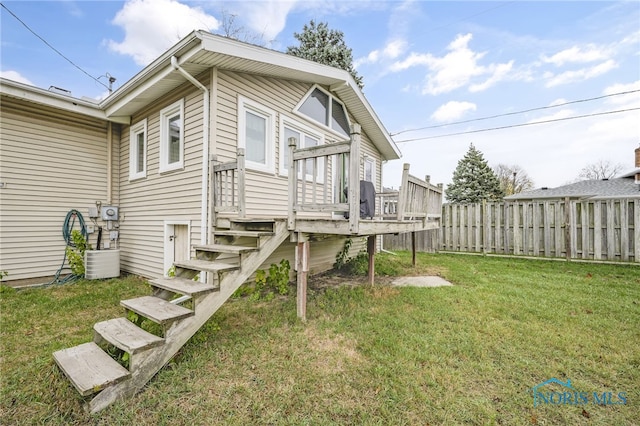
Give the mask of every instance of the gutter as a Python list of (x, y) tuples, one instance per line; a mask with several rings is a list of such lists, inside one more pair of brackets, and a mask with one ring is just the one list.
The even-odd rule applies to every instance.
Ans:
[(200, 89), (203, 93), (203, 137), (202, 160), (202, 180), (201, 203), (201, 234), (200, 243), (204, 245), (208, 243), (208, 237), (207, 226), (208, 220), (207, 216), (209, 185), (208, 187), (209, 165), (209, 117), (210, 113), (209, 90), (201, 83), (179, 65), (177, 56), (171, 56), (171, 64), (173, 68), (181, 73), (187, 80)]

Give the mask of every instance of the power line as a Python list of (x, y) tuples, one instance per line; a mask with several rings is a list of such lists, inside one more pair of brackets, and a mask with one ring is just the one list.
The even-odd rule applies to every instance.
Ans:
[(559, 107), (577, 103), (592, 101), (614, 96), (624, 95), (637, 92), (640, 92), (640, 90), (633, 90), (595, 97), (571, 101), (549, 106), (539, 107), (513, 112), (466, 120), (431, 126), (427, 126), (419, 128), (405, 130), (390, 134), (392, 136), (396, 136), (403, 133), (438, 128), (455, 125), (497, 118), (514, 115), (536, 111)]
[(0, 5), (17, 20), (28, 30), (34, 35), (42, 41), (46, 45), (76, 68), (91, 78), (95, 81), (103, 86), (108, 89), (111, 90), (108, 86), (103, 83), (97, 78), (94, 77), (77, 65), (54, 47), (42, 37), (38, 34), (32, 29), (14, 13), (9, 9), (7, 8), (5, 4), (0, 2)]
[(612, 114), (627, 112), (631, 111), (640, 110), (640, 106), (639, 108), (633, 108), (621, 110), (609, 111), (578, 116), (553, 119), (529, 123), (524, 123), (512, 125), (491, 128), (468, 131), (439, 135), (396, 141), (393, 142), (398, 143), (402, 143), (425, 140), (454, 136), (477, 133), (520, 127), (563, 121)]

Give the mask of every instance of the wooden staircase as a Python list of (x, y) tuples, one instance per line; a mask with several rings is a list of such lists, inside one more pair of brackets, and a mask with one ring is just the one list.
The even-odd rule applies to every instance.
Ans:
[[(229, 229), (214, 231), (214, 245), (195, 245), (196, 259), (175, 262), (175, 277), (150, 280), (153, 295), (120, 301), (128, 315), (94, 324), (94, 341), (55, 352), (52, 357), (83, 397), (96, 394), (89, 404), (89, 410), (93, 413), (100, 411), (117, 400), (131, 397), (145, 385), (178, 351), (281, 244), (290, 235), (285, 220), (230, 220)], [(127, 319), (130, 312), (159, 324), (162, 330), (159, 336), (149, 333)], [(127, 353), (129, 358), (129, 369), (124, 367), (103, 350), (108, 345), (112, 345)], [(205, 283), (193, 279), (203, 271), (214, 277)], [(186, 300), (191, 300), (191, 309), (179, 305)]]

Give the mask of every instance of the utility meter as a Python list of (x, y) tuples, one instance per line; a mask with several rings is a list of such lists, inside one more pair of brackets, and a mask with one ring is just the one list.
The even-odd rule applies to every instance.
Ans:
[(102, 220), (109, 221), (118, 221), (118, 212), (119, 208), (116, 206), (102, 206), (101, 209)]

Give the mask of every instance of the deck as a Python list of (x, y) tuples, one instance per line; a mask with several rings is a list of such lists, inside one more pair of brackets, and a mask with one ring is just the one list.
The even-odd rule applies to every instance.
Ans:
[[(358, 125), (353, 125), (350, 140), (330, 144), (298, 149), (295, 138), (289, 138), (288, 170), (296, 170), (298, 173), (289, 173), (288, 189), (289, 203), (286, 217), (289, 231), (296, 233), (355, 236), (367, 236), (425, 231), (440, 228), (443, 186), (430, 184), (428, 176), (423, 180), (411, 175), (409, 171), (409, 164), (404, 165), (401, 185), (399, 191), (376, 193), (373, 211), (365, 217), (361, 217), (361, 198), (360, 129)], [(236, 161), (213, 164), (213, 183), (214, 223), (223, 224), (230, 219), (246, 219), (246, 211), (244, 191), (245, 180), (244, 149), (238, 149)], [(343, 165), (332, 177), (331, 165)], [(345, 188), (338, 194), (334, 191), (336, 187)], [(349, 176), (359, 176), (355, 181)]]

